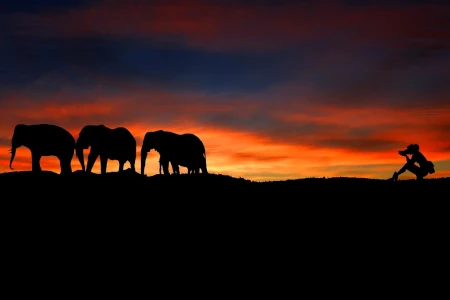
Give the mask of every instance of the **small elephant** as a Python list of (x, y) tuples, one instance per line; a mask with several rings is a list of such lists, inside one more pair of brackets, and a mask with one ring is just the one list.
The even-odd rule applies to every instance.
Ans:
[[(167, 169), (168, 168), (168, 164), (171, 162), (164, 157), (165, 156), (160, 156), (159, 163), (159, 173), (161, 176), (162, 172), (162, 168), (167, 165)], [(172, 170), (174, 174), (180, 174), (178, 165), (176, 165), (172, 164)]]
[(151, 149), (155, 149), (164, 159), (162, 163), (161, 162), (165, 176), (169, 174), (168, 166), (170, 161), (172, 165), (175, 174), (180, 172), (178, 166), (184, 166), (198, 172), (201, 168), (202, 173), (207, 174), (206, 157), (205, 148), (202, 141), (195, 134), (178, 134), (161, 130), (152, 132), (147, 132), (145, 135), (141, 150), (141, 174), (145, 174), (145, 167), (147, 154)]
[(60, 160), (61, 174), (72, 174), (71, 161), (74, 155), (75, 145), (75, 139), (68, 131), (56, 125), (44, 124), (29, 125), (19, 124), (14, 127), (14, 132), (11, 143), (12, 147), (10, 151), (11, 155), (10, 165), (10, 169), (13, 170), (12, 165), (18, 147), (24, 146), (30, 149), (32, 158), (32, 171), (41, 171), (40, 160), (42, 156), (55, 156)]
[[(160, 157), (159, 164), (160, 162), (159, 173), (160, 174), (162, 173), (161, 170), (165, 164), (167, 164), (167, 168), (170, 161)], [(195, 167), (187, 166), (188, 170), (188, 174), (194, 174), (199, 173), (199, 169), (196, 165)], [(174, 174), (180, 174), (179, 166), (175, 164), (172, 163), (172, 169)]]
[[(107, 127), (103, 125), (87, 125), (80, 131), (78, 139), (75, 146), (77, 155), (83, 171), (90, 173), (98, 156), (100, 156), (101, 174), (106, 174), (107, 160), (119, 160), (119, 172), (123, 171), (124, 165), (127, 161), (129, 162), (132, 170), (135, 171), (136, 147), (136, 141), (132, 134), (125, 128), (121, 127), (113, 129)], [(86, 168), (84, 164), (84, 158), (83, 149), (87, 149), (91, 146)]]

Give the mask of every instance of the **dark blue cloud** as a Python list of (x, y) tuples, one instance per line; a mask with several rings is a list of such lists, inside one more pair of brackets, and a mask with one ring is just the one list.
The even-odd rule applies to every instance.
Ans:
[[(405, 47), (400, 51), (376, 44), (377, 40), (370, 44), (361, 45), (347, 44), (347, 39), (351, 32), (342, 32), (326, 39), (310, 39), (287, 50), (268, 53), (219, 53), (190, 48), (180, 40), (171, 43), (141, 39), (131, 39), (107, 37), (51, 37), (25, 35), (21, 30), (23, 24), (15, 23), (13, 18), (2, 18), (0, 22), (0, 95), (13, 91), (26, 91), (42, 97), (62, 88), (72, 91), (79, 101), (83, 101), (83, 94), (100, 85), (112, 92), (135, 85), (153, 88), (174, 90), (178, 92), (189, 91), (198, 91), (231, 96), (259, 93), (263, 102), (284, 101), (263, 96), (265, 92), (275, 87), (292, 84), (324, 96), (323, 101), (354, 104), (363, 103), (367, 99), (377, 97), (382, 101), (422, 101), (431, 93), (448, 93), (448, 68), (441, 68), (433, 63), (442, 65), (450, 63), (448, 48), (438, 49), (433, 45), (417, 49)], [(2, 7), (2, 13), (25, 12), (40, 13), (49, 9), (66, 9), (92, 3), (92, 1), (48, 1), (13, 1)], [(294, 1), (251, 1), (263, 5), (277, 5)], [(438, 97), (428, 101), (443, 101)], [(356, 1), (343, 1), (355, 5)]]
[(222, 93), (227, 92), (245, 93), (264, 90), (273, 85), (281, 84), (292, 77), (294, 70), (290, 68), (290, 57), (277, 54), (251, 54), (214, 53), (181, 47), (163, 47), (150, 43), (128, 43), (127, 49), (121, 53), (121, 62), (131, 73), (126, 76), (135, 81), (149, 80), (153, 83), (171, 85), (189, 89), (199, 89), (206, 92)]
[[(64, 85), (75, 86), (82, 91), (98, 84), (107, 85), (118, 88), (117, 84), (132, 84), (154, 88), (175, 88), (180, 91), (185, 90), (197, 90), (214, 93), (241, 93), (261, 91), (289, 80), (295, 70), (291, 68), (289, 56), (275, 54), (259, 55), (213, 53), (185, 48), (179, 45), (164, 45), (131, 39), (119, 39), (95, 37), (87, 38), (42, 38), (16, 35), (5, 37), (0, 47), (0, 92), (7, 92), (13, 90), (33, 89), (38, 82), (40, 84), (38, 92), (45, 93)], [(51, 78), (46, 81), (42, 79)]]
[[(295, 84), (319, 95), (325, 95), (321, 101), (351, 105), (369, 103), (373, 105), (372, 99), (377, 96), (379, 101), (396, 101), (400, 104), (421, 102), (424, 98), (430, 103), (440, 103), (444, 97), (430, 97), (449, 92), (448, 69), (443, 66), (450, 63), (450, 53), (445, 47), (425, 46), (415, 49), (407, 48), (396, 50), (385, 47), (370, 45), (358, 48), (340, 45), (337, 40), (315, 41), (281, 52), (265, 54), (214, 53), (186, 47), (180, 44), (163, 44), (144, 40), (97, 37), (47, 38), (18, 35), (11, 35), (3, 38), (0, 48), (0, 94), (15, 91), (28, 91), (35, 96), (45, 96), (61, 89), (73, 91), (74, 96), (83, 101), (83, 94), (100, 85), (111, 93), (119, 91), (129, 92), (130, 86), (139, 86), (154, 89), (167, 89), (179, 92), (190, 91), (235, 96), (259, 93), (263, 102), (281, 101), (285, 99), (273, 99), (273, 93), (265, 97), (264, 92), (289, 84)], [(309, 100), (305, 98), (297, 101)]]
[(364, 1), (358, 0), (342, 0), (339, 2), (346, 4), (348, 4), (354, 6), (367, 6), (380, 5), (387, 6), (385, 5), (392, 6), (402, 6), (416, 4), (448, 4), (448, 0), (399, 0), (395, 1), (389, 0), (362, 0)]
[(9, 36), (4, 38), (0, 48), (0, 93), (7, 93), (13, 91), (28, 91), (38, 94), (52, 93), (65, 85), (75, 87), (79, 93), (89, 89), (98, 84), (98, 75), (105, 75), (115, 71), (110, 67), (117, 62), (119, 48), (117, 43), (109, 40), (98, 38), (42, 38), (22, 36)]
[(54, 12), (76, 8), (92, 4), (97, 1), (93, 0), (11, 0), (0, 0), (0, 14), (17, 13), (31, 13)]

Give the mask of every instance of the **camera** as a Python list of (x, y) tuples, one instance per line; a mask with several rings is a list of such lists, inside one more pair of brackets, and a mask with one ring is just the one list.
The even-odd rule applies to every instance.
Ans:
[(399, 155), (406, 156), (408, 154), (406, 150), (402, 150), (398, 151)]

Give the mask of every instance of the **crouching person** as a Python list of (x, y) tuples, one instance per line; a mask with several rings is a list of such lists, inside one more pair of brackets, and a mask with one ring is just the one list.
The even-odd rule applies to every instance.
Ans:
[[(391, 179), (395, 181), (398, 180), (399, 175), (407, 171), (408, 171), (416, 175), (417, 181), (422, 179), (429, 174), (435, 173), (434, 164), (430, 161), (428, 161), (424, 155), (419, 151), (419, 144), (411, 144), (404, 150), (398, 151), (399, 155), (406, 157), (406, 164), (398, 171), (394, 173)], [(407, 157), (411, 154), (411, 158)]]

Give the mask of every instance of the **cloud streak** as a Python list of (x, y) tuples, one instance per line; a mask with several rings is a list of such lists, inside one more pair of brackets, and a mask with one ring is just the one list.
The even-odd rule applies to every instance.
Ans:
[[(57, 124), (69, 130), (77, 138), (79, 130), (86, 124), (104, 124), (110, 127), (127, 126), (138, 141), (137, 154), (140, 148), (144, 132), (162, 129), (181, 133), (192, 132), (198, 135), (206, 144), (208, 161), (212, 172), (222, 172), (238, 176), (245, 174), (253, 179), (274, 178), (282, 178), (284, 174), (295, 172), (301, 177), (313, 176), (311, 172), (317, 176), (330, 176), (336, 172), (323, 166), (370, 164), (375, 160), (382, 163), (391, 162), (403, 163), (401, 159), (396, 155), (396, 151), (413, 142), (420, 143), (425, 151), (437, 159), (449, 159), (449, 154), (445, 150), (450, 141), (439, 139), (448, 133), (450, 110), (430, 111), (433, 119), (418, 121), (412, 116), (424, 112), (413, 110), (399, 114), (394, 111), (352, 111), (341, 109), (318, 107), (310, 108), (310, 114), (300, 114), (279, 110), (274, 112), (270, 106), (256, 105), (243, 108), (235, 104), (244, 101), (238, 99), (233, 103), (209, 102), (208, 95), (196, 94), (157, 93), (140, 91), (136, 94), (116, 94), (116, 98), (103, 98), (97, 94), (92, 96), (97, 99), (86, 102), (91, 104), (67, 106), (63, 100), (61, 105), (51, 99), (26, 109), (18, 99), (6, 109), (2, 110), (0, 126), (2, 132), (0, 149), (3, 153), (0, 171), (7, 171), (9, 158), (7, 154), (14, 125), (19, 122), (29, 124), (46, 122), (52, 124)], [(17, 169), (29, 169), (29, 152), (22, 148), (18, 153)], [(43, 165), (57, 171), (60, 167), (54, 159), (44, 159)], [(149, 157), (150, 165), (153, 159), (156, 169), (157, 157), (153, 152)], [(72, 163), (75, 170), (80, 168), (75, 158)], [(108, 165), (113, 171), (117, 164), (113, 162)], [(142, 98), (149, 99), (147, 103), (142, 102)], [(350, 121), (350, 115), (358, 116)], [(98, 171), (98, 162), (93, 170)], [(251, 99), (246, 98), (247, 103), (251, 103)], [(255, 171), (265, 175), (258, 176)]]
[(246, 50), (271, 50), (293, 45), (297, 45), (299, 41), (331, 38), (337, 36), (359, 42), (370, 42), (397, 43), (408, 38), (439, 37), (448, 33), (439, 28), (448, 13), (449, 5), (423, 2), (419, 5), (394, 6), (387, 4), (353, 6), (349, 7), (344, 1), (330, 1), (314, 3), (307, 1), (285, 1), (277, 5), (263, 5), (255, 1), (245, 4), (234, 2), (193, 0), (189, 2), (181, 1), (128, 1), (99, 1), (87, 6), (82, 6), (58, 13), (20, 14), (16, 18), (25, 18), (23, 33), (38, 35), (83, 36), (113, 36), (160, 39), (164, 42), (172, 39), (187, 43), (192, 46), (205, 48), (218, 51), (229, 51), (233, 49)]

